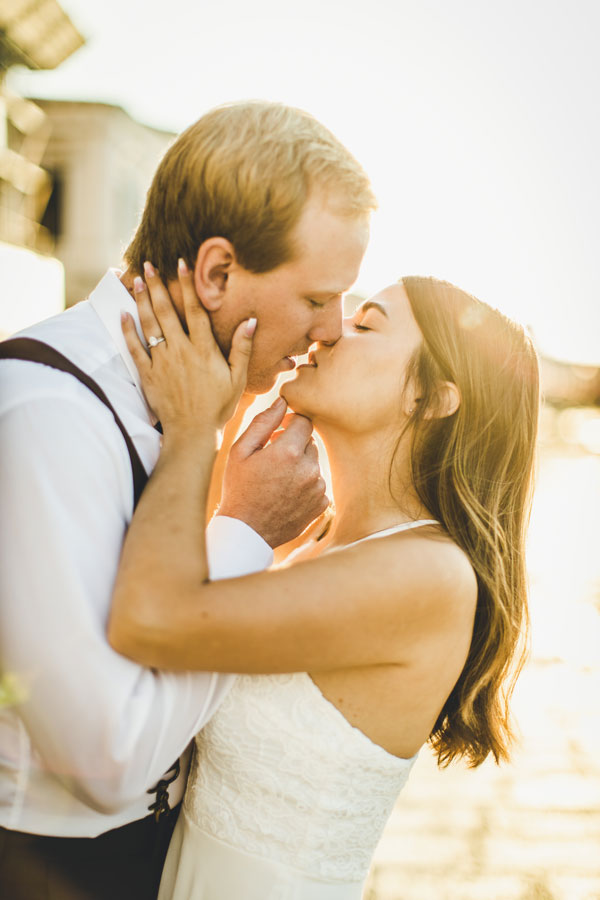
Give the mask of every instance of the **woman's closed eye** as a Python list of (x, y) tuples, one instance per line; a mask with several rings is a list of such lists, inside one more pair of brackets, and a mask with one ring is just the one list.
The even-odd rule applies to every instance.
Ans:
[(353, 323), (353, 327), (356, 331), (360, 331), (365, 332), (373, 330), (369, 328), (360, 323), (354, 322)]

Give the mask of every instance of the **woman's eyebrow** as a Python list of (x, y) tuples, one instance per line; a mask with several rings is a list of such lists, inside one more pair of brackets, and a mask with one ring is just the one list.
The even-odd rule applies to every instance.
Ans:
[(388, 319), (388, 315), (386, 309), (382, 304), (378, 302), (373, 300), (369, 300), (360, 306), (356, 311), (360, 313), (366, 313), (370, 309), (375, 309), (382, 314)]

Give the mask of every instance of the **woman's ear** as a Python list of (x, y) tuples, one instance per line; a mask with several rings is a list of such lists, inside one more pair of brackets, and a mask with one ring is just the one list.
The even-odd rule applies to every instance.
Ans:
[(436, 393), (436, 402), (433, 407), (426, 411), (424, 418), (445, 418), (455, 413), (459, 407), (461, 402), (461, 396), (458, 387), (452, 382), (447, 381), (441, 383), (438, 387)]
[(233, 246), (226, 238), (214, 237), (208, 239), (201, 244), (198, 252), (194, 269), (194, 282), (196, 291), (204, 307), (210, 312), (214, 312), (221, 307), (226, 290), (229, 272), (235, 261), (235, 254)]

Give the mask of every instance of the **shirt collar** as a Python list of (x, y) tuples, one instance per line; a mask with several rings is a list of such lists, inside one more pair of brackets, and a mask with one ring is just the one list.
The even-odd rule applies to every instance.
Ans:
[(142, 331), (136, 303), (120, 279), (121, 272), (117, 269), (109, 269), (88, 297), (88, 301), (100, 319), (110, 336), (144, 402), (153, 425), (158, 421), (156, 417), (147, 403), (138, 371), (125, 341), (121, 326), (121, 312), (125, 311), (132, 315), (138, 335), (144, 346), (148, 346)]

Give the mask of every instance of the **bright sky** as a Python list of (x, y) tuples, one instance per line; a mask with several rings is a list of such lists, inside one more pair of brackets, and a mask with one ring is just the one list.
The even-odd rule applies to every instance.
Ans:
[(369, 294), (404, 274), (430, 274), (448, 279), (532, 327), (540, 350), (564, 359), (600, 364), (600, 53), (600, 3), (596, 0), (311, 0), (293, 4), (278, 0), (236, 0), (211, 4), (189, 0), (59, 0), (88, 43), (55, 72), (13, 72), (10, 84), (31, 96), (114, 102), (144, 123), (179, 131), (215, 104), (251, 96), (278, 100), (307, 109), (331, 128), (363, 164), (372, 178), (380, 203), (357, 290)]

